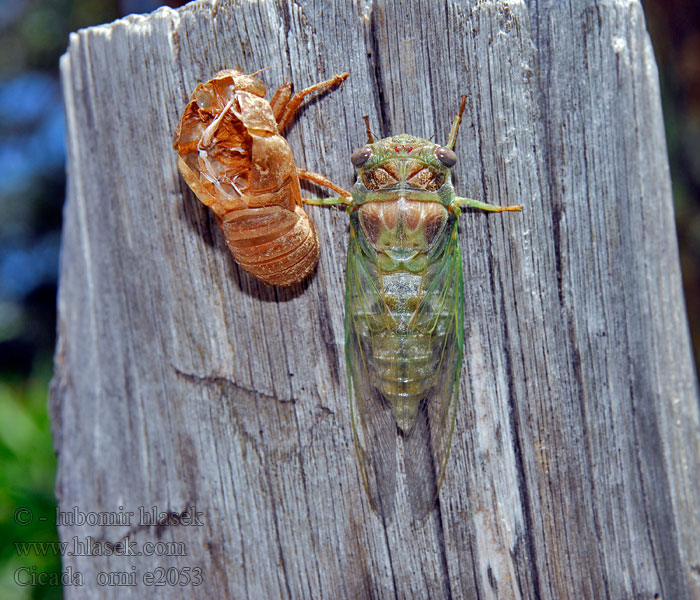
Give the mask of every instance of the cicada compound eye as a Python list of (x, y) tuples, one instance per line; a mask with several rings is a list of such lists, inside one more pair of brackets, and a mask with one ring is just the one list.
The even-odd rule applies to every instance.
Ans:
[(368, 146), (363, 146), (352, 153), (350, 160), (353, 165), (358, 168), (360, 167), (367, 161), (371, 154), (371, 148)]
[(448, 148), (442, 147), (438, 147), (435, 152), (437, 157), (443, 164), (449, 168), (453, 167), (457, 161), (457, 156), (454, 151)]

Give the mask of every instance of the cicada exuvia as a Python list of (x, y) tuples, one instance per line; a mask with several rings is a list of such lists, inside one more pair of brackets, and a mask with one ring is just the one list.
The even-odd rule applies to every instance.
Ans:
[(454, 424), (463, 352), (463, 298), (462, 259), (457, 233), (457, 219), (464, 206), (495, 212), (522, 210), (521, 206), (500, 207), (456, 196), (451, 179), (451, 167), (458, 161), (453, 149), (466, 100), (465, 96), (445, 146), (404, 134), (375, 141), (367, 125), (368, 143), (351, 154), (351, 161), (358, 171), (351, 197), (311, 201), (316, 204), (346, 204), (351, 224), (347, 260), (345, 310), (345, 339), (354, 441), (362, 478), (373, 508), (386, 519), (392, 514), (396, 496), (398, 448), (402, 448), (407, 494), (414, 517), (421, 519), (431, 511), (445, 475)]
[(228, 246), (237, 262), (250, 274), (268, 284), (286, 286), (302, 281), (315, 267), (319, 256), (319, 241), (312, 222), (303, 209), (299, 179), (306, 179), (346, 196), (348, 192), (321, 175), (296, 167), (290, 147), (281, 133), (294, 117), (305, 97), (311, 93), (328, 90), (347, 79), (346, 73), (312, 86), (293, 95), (290, 81), (281, 86), (270, 101), (265, 100), (266, 86), (255, 74), (247, 75), (235, 70), (225, 70), (218, 73), (209, 81), (196, 87), (184, 111), (174, 136), (174, 147), (179, 154), (178, 167), (186, 182), (202, 203), (211, 208), (217, 216)]

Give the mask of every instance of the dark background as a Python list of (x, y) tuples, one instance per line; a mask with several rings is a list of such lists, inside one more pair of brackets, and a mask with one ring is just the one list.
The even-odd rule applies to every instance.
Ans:
[[(69, 33), (83, 27), (109, 22), (126, 14), (149, 12), (162, 5), (181, 6), (185, 1), (160, 2), (156, 0), (0, 0), (0, 229), (0, 598), (60, 598), (60, 586), (15, 586), (13, 572), (21, 566), (35, 567), (37, 573), (59, 573), (61, 560), (49, 551), (45, 557), (30, 548), (24, 556), (13, 543), (55, 541), (53, 484), (55, 464), (46, 409), (56, 325), (56, 289), (62, 206), (65, 192), (63, 107), (58, 74), (58, 59), (67, 47)], [(700, 158), (700, 0), (642, 0), (658, 62), (670, 160), (683, 279), (696, 364), (700, 358)], [(27, 507), (36, 517), (30, 525), (19, 526), (13, 517), (18, 507)]]

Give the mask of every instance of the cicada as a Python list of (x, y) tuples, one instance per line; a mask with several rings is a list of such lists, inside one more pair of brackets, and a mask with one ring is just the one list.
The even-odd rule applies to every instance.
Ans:
[(288, 286), (302, 280), (315, 268), (319, 255), (319, 241), (312, 222), (303, 209), (299, 179), (306, 179), (346, 196), (348, 192), (321, 175), (296, 167), (290, 147), (281, 134), (293, 119), (304, 98), (312, 93), (328, 90), (342, 83), (349, 74), (342, 74), (292, 95), (292, 84), (288, 82), (279, 87), (270, 101), (265, 100), (266, 86), (255, 74), (247, 75), (235, 70), (225, 70), (218, 73), (209, 81), (196, 87), (177, 127), (173, 144), (179, 155), (178, 167), (186, 182), (202, 203), (214, 210), (224, 233), (227, 244), (235, 259), (248, 273), (270, 285)]
[(367, 124), (368, 142), (351, 155), (351, 162), (358, 170), (352, 196), (310, 202), (317, 204), (346, 204), (350, 219), (350, 237), (347, 256), (345, 311), (345, 339), (354, 442), (363, 482), (373, 508), (386, 519), (393, 513), (397, 486), (397, 462), (402, 458), (408, 497), (414, 517), (419, 519), (431, 512), (446, 471), (455, 418), (463, 350), (463, 289), (462, 260), (456, 224), (463, 206), (494, 212), (522, 210), (521, 206), (500, 207), (456, 196), (450, 173), (457, 160), (454, 148), (465, 100), (464, 96), (445, 146), (404, 134), (375, 141)]

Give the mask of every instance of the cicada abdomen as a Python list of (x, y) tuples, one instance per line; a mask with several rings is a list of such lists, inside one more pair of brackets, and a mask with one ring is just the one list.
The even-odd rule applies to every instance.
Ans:
[(294, 116), (305, 96), (313, 92), (326, 90), (345, 81), (347, 73), (308, 88), (292, 96), (291, 82), (279, 88), (270, 102), (265, 100), (266, 86), (253, 75), (247, 75), (234, 70), (226, 70), (218, 73), (209, 81), (196, 87), (175, 132), (174, 147), (179, 153), (178, 166), (186, 182), (201, 201), (215, 212), (225, 235), (227, 245), (238, 263), (250, 274), (268, 284), (286, 286), (301, 281), (314, 269), (319, 257), (319, 241), (312, 222), (303, 209), (299, 178), (306, 178), (346, 196), (350, 194), (322, 176), (297, 168), (289, 145), (281, 133)]
[(385, 518), (390, 518), (395, 503), (398, 457), (402, 454), (408, 497), (414, 517), (423, 518), (432, 508), (445, 475), (454, 424), (463, 351), (463, 299), (462, 260), (457, 234), (457, 218), (463, 205), (490, 211), (521, 210), (521, 206), (499, 207), (455, 196), (450, 169), (458, 160), (453, 150), (465, 98), (445, 146), (404, 134), (376, 141), (370, 136), (368, 144), (353, 153), (351, 160), (359, 172), (348, 209), (352, 225), (347, 261), (345, 333), (354, 440), (362, 478), (373, 508)]

